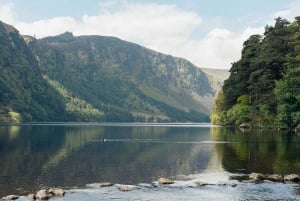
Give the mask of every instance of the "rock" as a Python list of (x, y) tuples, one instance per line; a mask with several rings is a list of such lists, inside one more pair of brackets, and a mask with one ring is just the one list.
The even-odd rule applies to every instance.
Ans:
[(233, 188), (237, 186), (237, 184), (231, 184), (231, 188), (232, 186)]
[(287, 175), (284, 177), (284, 181), (296, 182), (300, 181), (300, 179), (299, 175), (295, 174), (289, 174), (291, 175)]
[(36, 200), (36, 198), (35, 194), (32, 194), (32, 193), (28, 195), (27, 198), (32, 201)]
[(197, 181), (196, 184), (199, 188), (200, 187), (208, 185), (209, 184), (201, 181)]
[(50, 188), (48, 191), (48, 193), (52, 194), (54, 196), (63, 197), (65, 195), (65, 191), (63, 189), (57, 188)]
[(160, 183), (158, 184), (165, 185), (172, 184), (175, 182), (167, 178), (159, 178), (158, 182)]
[(122, 185), (123, 186), (119, 186), (119, 190), (124, 192), (133, 190), (128, 186)]
[(281, 175), (277, 174), (272, 174), (274, 175), (270, 175), (266, 178), (269, 180), (275, 182), (282, 182), (283, 181), (283, 177)]
[(102, 182), (101, 184), (100, 182), (100, 187), (109, 187), (115, 185), (113, 183), (107, 182)]
[(263, 181), (265, 178), (266, 177), (262, 174), (258, 173), (252, 173), (249, 175), (249, 179), (254, 181), (259, 182)]
[(7, 196), (2, 198), (2, 199), (7, 200), (15, 200), (19, 198), (19, 196), (15, 195), (9, 195)]
[(40, 200), (47, 200), (53, 196), (51, 192), (50, 194), (47, 190), (44, 189), (39, 191), (36, 193), (36, 198)]

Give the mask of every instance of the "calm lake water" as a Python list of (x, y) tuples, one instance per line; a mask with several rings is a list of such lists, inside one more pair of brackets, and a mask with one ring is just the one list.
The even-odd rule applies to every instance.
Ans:
[(300, 174), (300, 136), (295, 134), (282, 133), (275, 131), (265, 131), (261, 130), (243, 131), (219, 127), (213, 127), (208, 124), (81, 124), (37, 124), (35, 125), (17, 125), (12, 126), (4, 125), (0, 126), (0, 196), (11, 194), (27, 194), (43, 187), (50, 187), (81, 188), (88, 184), (97, 182), (108, 181), (115, 183), (126, 184), (151, 183), (161, 177), (174, 177), (178, 175), (189, 175), (206, 174), (215, 176), (222, 175), (257, 172), (270, 174), (275, 173), (284, 174), (293, 173)]

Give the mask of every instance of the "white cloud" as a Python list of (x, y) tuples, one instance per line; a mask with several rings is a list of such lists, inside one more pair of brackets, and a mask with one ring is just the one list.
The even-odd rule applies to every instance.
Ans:
[(271, 15), (272, 19), (279, 17), (285, 18), (286, 19), (290, 21), (294, 20), (294, 17), (299, 16), (300, 16), (300, 1), (296, 1), (288, 5), (288, 7), (286, 9), (282, 10), (276, 12)]
[(0, 4), (0, 19), (5, 22), (8, 23), (12, 23), (14, 22), (13, 9), (14, 5), (13, 3), (9, 3), (1, 6)]
[[(79, 21), (72, 17), (63, 16), (31, 22), (20, 22), (15, 20), (13, 16), (13, 4), (8, 4), (0, 7), (0, 17), (5, 21), (12, 24), (23, 34), (33, 35), (39, 38), (62, 33), (66, 31), (70, 31), (77, 35), (103, 35), (116, 36), (122, 39), (137, 43), (160, 52), (180, 57), (186, 58), (198, 66), (216, 68), (230, 68), (231, 63), (239, 59), (243, 41), (247, 39), (250, 35), (257, 32), (262, 33), (261, 29), (252, 28), (248, 28), (239, 33), (235, 33), (229, 30), (209, 27), (210, 31), (202, 36), (197, 36), (196, 33), (208, 28), (203, 26), (203, 18), (196, 13), (183, 10), (175, 5), (169, 5), (149, 3), (129, 3), (125, 1), (103, 1), (99, 6), (99, 13), (96, 15), (84, 15)], [(221, 23), (222, 19), (218, 17), (217, 24)], [(119, 3), (117, 7), (115, 3)]]

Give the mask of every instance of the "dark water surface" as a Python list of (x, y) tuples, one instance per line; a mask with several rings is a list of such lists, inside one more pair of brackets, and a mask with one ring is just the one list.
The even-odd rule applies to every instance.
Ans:
[[(107, 181), (115, 183), (126, 184), (151, 183), (161, 177), (174, 177), (178, 175), (206, 175), (208, 180), (218, 178), (232, 174), (241, 173), (259, 172), (269, 174), (275, 173), (284, 174), (295, 173), (300, 175), (300, 136), (295, 134), (282, 133), (275, 131), (269, 131), (255, 130), (242, 132), (238, 130), (211, 126), (203, 124), (75, 124), (39, 124), (34, 125), (0, 125), (0, 196), (11, 194), (26, 194), (45, 187), (83, 188), (86, 184)], [(290, 191), (299, 197), (299, 187), (292, 187)], [(233, 200), (240, 200), (234, 198), (235, 192), (227, 195)]]

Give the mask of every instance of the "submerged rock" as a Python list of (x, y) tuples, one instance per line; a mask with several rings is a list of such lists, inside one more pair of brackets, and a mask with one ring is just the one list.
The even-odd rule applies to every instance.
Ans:
[(65, 191), (63, 189), (57, 188), (50, 188), (48, 191), (48, 193), (53, 194), (51, 195), (61, 197), (65, 195)]
[(8, 196), (1, 198), (4, 200), (15, 200), (19, 198), (19, 196), (15, 195), (8, 195)]
[(27, 196), (28, 200), (32, 201), (36, 200), (36, 198), (35, 194), (32, 193)]
[(196, 181), (198, 182), (195, 182), (198, 187), (200, 187), (208, 185), (208, 183), (200, 181)]
[(275, 182), (282, 182), (283, 181), (283, 177), (281, 175), (277, 174), (274, 174), (270, 175), (266, 178), (269, 180)]
[(48, 192), (47, 190), (43, 189), (39, 191), (36, 193), (36, 198), (40, 200), (47, 200), (53, 196), (53, 194)]
[(128, 186), (122, 185), (123, 186), (119, 186), (119, 190), (124, 192), (133, 190)]
[(284, 177), (284, 181), (292, 182), (296, 182), (300, 181), (300, 179), (299, 175), (295, 174), (289, 174), (291, 175), (287, 175)]
[(252, 173), (249, 175), (249, 179), (255, 181), (256, 182), (260, 182), (264, 180), (266, 178), (265, 175), (264, 175), (260, 173)]
[(113, 183), (107, 182), (103, 182), (98, 185), (101, 187), (109, 187), (115, 185)]
[(174, 184), (174, 181), (171, 180), (167, 178), (159, 178), (158, 183), (159, 181), (159, 184), (163, 185)]

